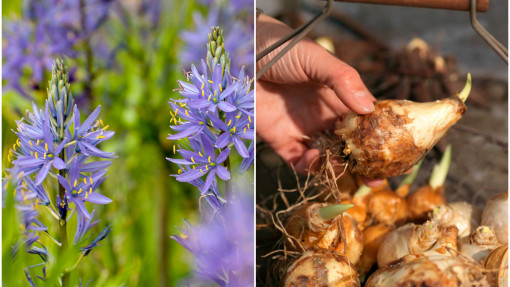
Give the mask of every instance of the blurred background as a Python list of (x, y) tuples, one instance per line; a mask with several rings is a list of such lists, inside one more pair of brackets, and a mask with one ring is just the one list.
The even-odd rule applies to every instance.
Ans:
[[(334, 1), (332, 14), (308, 35), (336, 56), (356, 69), (371, 92), (377, 99), (407, 99), (421, 102), (444, 98), (458, 91), (464, 86), (467, 73), (471, 73), (473, 80), (473, 89), (467, 102), (468, 110), (464, 116), (448, 133), (425, 158), (410, 192), (426, 183), (434, 164), (438, 162), (447, 143), (452, 145), (452, 161), (447, 179), (445, 196), (448, 202), (465, 201), (483, 208), (489, 198), (508, 190), (508, 66), (471, 27), (468, 11), (459, 11), (353, 3), (344, 3)], [(300, 194), (289, 192), (305, 184), (306, 177), (297, 178), (294, 173), (263, 141), (258, 141), (256, 178), (257, 190), (257, 286), (278, 286), (277, 277), (271, 271), (277, 254), (265, 255), (274, 250), (283, 236), (274, 226), (266, 211), (275, 212), (286, 209), (285, 202), (279, 196), (278, 190), (284, 190), (290, 205)], [(294, 29), (307, 22), (320, 12), (327, 1), (304, 0), (300, 1), (279, 1), (259, 0), (256, 5), (267, 15), (277, 18)], [(480, 24), (506, 47), (508, 43), (508, 1), (495, 0), (490, 2), (488, 12), (476, 14)], [(403, 177), (390, 178), (392, 189), (397, 187)], [(314, 195), (312, 186), (307, 194)]]
[[(113, 231), (79, 266), (78, 274), (83, 286), (170, 286), (184, 285), (192, 276), (192, 257), (185, 249), (169, 238), (184, 224), (184, 218), (195, 224), (200, 221), (198, 209), (199, 191), (188, 183), (179, 184), (170, 174), (177, 174), (177, 167), (165, 159), (173, 156), (172, 147), (175, 142), (165, 139), (171, 131), (169, 127), (169, 99), (179, 97), (177, 80), (186, 80), (185, 71), (190, 71), (190, 63), (198, 63), (205, 56), (207, 37), (211, 26), (220, 26), (225, 30), (226, 46), (231, 55), (233, 76), (244, 65), (248, 74), (253, 77), (253, 1), (232, 1), (86, 0), (54, 0), (28, 1), (2, 1), (3, 32), (2, 85), (2, 171), (9, 167), (6, 155), (17, 138), (12, 131), (16, 129), (15, 121), (24, 116), (33, 102), (43, 108), (52, 62), (57, 56), (64, 59), (70, 71), (71, 91), (82, 113), (87, 115), (98, 105), (102, 106), (100, 117), (116, 135), (101, 145), (102, 151), (115, 152), (118, 157), (108, 169), (109, 178), (101, 185), (100, 192), (113, 200), (111, 204), (94, 206), (97, 218), (102, 220), (92, 231), (96, 235), (106, 224), (111, 224)], [(3, 286), (26, 286), (27, 282), (22, 267), (28, 256), (21, 256), (13, 264), (8, 256), (3, 256)], [(13, 215), (3, 212), (3, 255), (19, 237), (18, 224)]]

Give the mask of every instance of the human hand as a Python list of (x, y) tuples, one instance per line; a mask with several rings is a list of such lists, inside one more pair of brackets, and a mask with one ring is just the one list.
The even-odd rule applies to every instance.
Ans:
[[(333, 127), (336, 119), (346, 114), (349, 109), (359, 114), (367, 114), (374, 110), (373, 100), (375, 100), (361, 80), (359, 74), (351, 67), (336, 58), (313, 41), (304, 39), (297, 44), (267, 71), (257, 82), (257, 135), (267, 143), (288, 163), (292, 163), (298, 172), (305, 173), (311, 168), (312, 173), (318, 164), (319, 150), (307, 147), (305, 137)], [(292, 31), (285, 24), (262, 14), (257, 21), (257, 51), (261, 51)], [(277, 54), (281, 47), (257, 62), (257, 70), (266, 65), (269, 60)], [(369, 181), (364, 182), (371, 186), (379, 185), (381, 181)]]

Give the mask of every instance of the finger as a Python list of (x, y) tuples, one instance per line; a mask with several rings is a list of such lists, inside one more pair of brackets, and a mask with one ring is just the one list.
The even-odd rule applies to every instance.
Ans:
[(384, 179), (375, 179), (363, 178), (362, 180), (365, 185), (372, 188), (375, 188), (381, 185), (384, 181)]
[[(314, 80), (322, 83), (333, 89), (342, 102), (350, 109), (359, 114), (366, 114), (374, 111), (374, 98), (363, 83), (357, 71), (348, 65), (338, 59), (325, 50), (321, 48), (315, 53), (305, 53), (303, 57), (308, 58), (305, 63), (308, 63), (303, 67), (306, 73)], [(316, 45), (313, 43), (307, 43), (307, 45)]]
[(305, 174), (311, 173), (312, 174), (316, 173), (318, 170), (320, 165), (319, 154), (319, 150), (315, 149), (308, 149), (303, 155), (295, 164), (295, 168), (298, 173)]

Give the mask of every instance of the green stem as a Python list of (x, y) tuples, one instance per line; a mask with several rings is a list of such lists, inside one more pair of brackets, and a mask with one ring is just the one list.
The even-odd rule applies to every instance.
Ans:
[[(65, 195), (65, 189), (59, 182), (59, 193), (61, 208), (60, 227), (60, 232), (61, 242), (60, 255), (62, 255), (66, 250), (68, 246), (67, 231), (67, 203)], [(69, 286), (69, 279), (68, 272), (64, 272), (62, 275), (62, 287)], [(59, 156), (65, 163), (65, 153), (63, 149)], [(64, 177), (66, 177), (65, 169), (59, 171), (59, 174)]]
[(451, 145), (448, 145), (445, 150), (443, 155), (439, 163), (435, 165), (431, 174), (429, 181), (429, 186), (434, 189), (443, 186), (447, 176), (451, 161)]
[(334, 218), (349, 209), (355, 206), (353, 205), (355, 204), (335, 204), (327, 206), (326, 206), (319, 209), (318, 213), (320, 217), (324, 220), (329, 220)]

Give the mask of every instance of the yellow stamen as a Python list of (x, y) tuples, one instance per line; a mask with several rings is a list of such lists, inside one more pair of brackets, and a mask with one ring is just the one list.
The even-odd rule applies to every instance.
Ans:
[(39, 153), (35, 152), (35, 158), (38, 159), (38, 154)]
[(182, 169), (179, 169), (178, 172), (178, 174), (181, 174), (182, 173)]
[(185, 110), (186, 115), (189, 116), (188, 110)]
[(73, 185), (73, 187), (77, 187), (76, 186), (78, 182), (78, 181), (76, 178)]
[(86, 185), (88, 184), (86, 178), (83, 179), (83, 180)]
[(85, 199), (87, 199), (89, 194), (90, 193), (85, 193)]
[(180, 237), (185, 240), (186, 239), (189, 237), (183, 233), (179, 235), (181, 236)]
[(23, 197), (23, 200), (25, 203), (29, 195), (27, 194)]
[(93, 180), (92, 177), (89, 177), (90, 183), (93, 184)]
[(38, 146), (40, 142), (39, 138), (36, 143), (37, 147)]
[(109, 125), (106, 125), (103, 129), (105, 131), (107, 131), (105, 130), (109, 128)]
[(222, 91), (222, 87), (220, 83), (219, 86), (220, 91)]
[(212, 84), (214, 82), (212, 80), (208, 80), (208, 82)]
[(16, 143), (19, 147), (20, 145), (20, 140), (18, 139), (17, 138)]
[(173, 154), (177, 153), (176, 152), (176, 148), (174, 143), (173, 148)]
[(194, 169), (192, 170), (195, 170), (195, 166), (191, 167)]
[(236, 117), (238, 120), (241, 116), (242, 115), (237, 115)]
[(202, 83), (201, 88), (201, 90), (203, 90), (205, 83)]
[(194, 157), (191, 157), (191, 161), (194, 163), (195, 163), (194, 159), (192, 158)]
[(201, 169), (200, 170), (200, 171), (203, 175), (203, 170)]
[(251, 117), (252, 116), (248, 115), (248, 119), (251, 124)]
[(247, 133), (246, 132), (246, 126), (243, 131), (243, 134)]
[(83, 191), (81, 187), (78, 191), (78, 194), (81, 194), (82, 190)]
[[(104, 125), (102, 119), (99, 119), (100, 125), (103, 126)], [(107, 127), (109, 126), (105, 127), (105, 130)]]
[(202, 97), (205, 97), (205, 93), (203, 89), (202, 92)]
[(44, 159), (46, 159), (47, 155), (47, 153), (44, 153), (43, 158)]
[(33, 151), (30, 151), (30, 153), (33, 157)]
[(89, 190), (89, 194), (93, 193), (92, 192), (92, 187), (90, 187)]
[(250, 128), (250, 124), (247, 124), (247, 128), (249, 129)]
[(208, 172), (208, 166), (206, 165), (205, 167)]
[(227, 125), (228, 126), (230, 126), (231, 122), (231, 121), (230, 119)]
[(212, 95), (209, 95), (208, 100), (209, 102), (210, 100)]
[(46, 142), (45, 145), (45, 150), (48, 151), (48, 146)]
[(182, 124), (180, 117), (179, 119), (179, 124)]
[(31, 141), (29, 140), (30, 147), (31, 145), (33, 148), (33, 145)]

